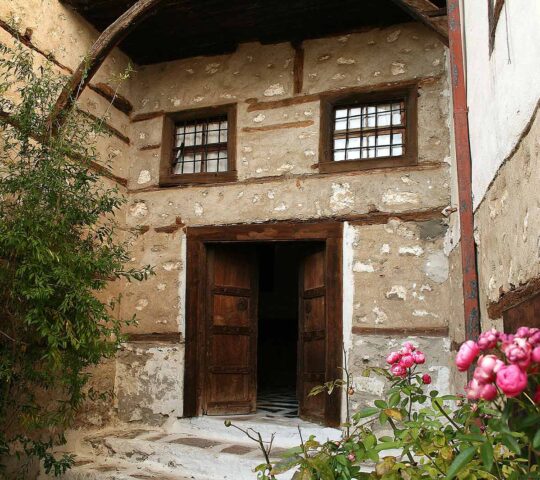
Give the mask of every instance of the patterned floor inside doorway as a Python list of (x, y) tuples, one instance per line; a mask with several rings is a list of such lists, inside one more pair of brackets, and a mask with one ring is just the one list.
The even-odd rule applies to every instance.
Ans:
[(263, 415), (268, 418), (294, 418), (298, 417), (298, 403), (295, 391), (293, 390), (273, 390), (260, 392), (257, 399), (257, 415)]

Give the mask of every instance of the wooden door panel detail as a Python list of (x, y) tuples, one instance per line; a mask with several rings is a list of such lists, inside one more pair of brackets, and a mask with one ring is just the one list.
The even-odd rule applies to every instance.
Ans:
[(256, 262), (253, 249), (245, 245), (216, 245), (209, 247), (208, 260), (208, 314), (207, 319), (205, 411), (208, 414), (244, 414), (256, 411), (256, 397), (257, 289)]
[(222, 295), (214, 291), (213, 306), (213, 326), (250, 326), (250, 298), (245, 296), (243, 297)]
[(300, 293), (299, 322), (298, 389), (299, 411), (301, 417), (310, 420), (325, 423), (326, 398), (324, 394), (313, 397), (308, 396), (313, 387), (324, 383), (326, 375), (327, 351), (326, 345), (327, 341), (326, 329), (327, 325), (326, 300), (326, 262), (324, 245), (322, 245), (305, 255), (300, 273), (299, 291)]

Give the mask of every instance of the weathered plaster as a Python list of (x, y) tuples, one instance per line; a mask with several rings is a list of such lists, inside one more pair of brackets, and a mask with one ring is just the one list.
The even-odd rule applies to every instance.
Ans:
[(476, 212), (475, 219), (479, 261), (479, 276), (483, 325), (486, 329), (492, 325), (486, 310), (488, 303), (498, 300), (499, 295), (525, 283), (530, 279), (540, 276), (540, 198), (538, 188), (538, 180), (540, 176), (540, 117), (536, 114), (529, 131), (523, 138), (515, 153), (502, 167)]
[(119, 419), (128, 422), (142, 422), (152, 424), (161, 424), (169, 417), (182, 417), (183, 369), (184, 345), (167, 345), (126, 343), (117, 355), (117, 360), (115, 386), (115, 403)]
[(443, 220), (432, 220), (425, 222), (402, 222), (397, 219), (392, 219), (385, 225), (355, 226), (354, 254), (354, 290), (353, 325), (364, 327), (399, 328), (423, 328), (446, 327), (453, 321), (460, 321), (449, 308), (450, 297), (448, 285), (450, 280), (449, 261), (443, 250), (443, 240), (446, 227)]

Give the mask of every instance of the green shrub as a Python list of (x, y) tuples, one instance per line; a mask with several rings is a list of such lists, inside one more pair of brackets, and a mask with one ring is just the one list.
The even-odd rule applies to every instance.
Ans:
[(55, 73), (50, 65), (36, 66), (30, 53), (21, 46), (11, 48), (0, 44), (0, 259), (0, 454), (25, 458), (36, 457), (42, 460), (46, 470), (60, 475), (73, 462), (70, 457), (55, 458), (51, 453), (52, 446), (64, 442), (63, 430), (72, 422), (74, 415), (85, 400), (106, 393), (89, 391), (86, 386), (90, 377), (89, 368), (114, 355), (122, 338), (119, 331), (126, 322), (113, 315), (116, 300), (106, 303), (98, 296), (112, 280), (143, 280), (152, 270), (148, 267), (138, 270), (127, 270), (123, 268), (129, 257), (125, 244), (119, 242), (115, 217), (124, 200), (115, 187), (109, 188), (95, 168), (98, 159), (94, 140), (103, 134), (102, 124), (74, 108), (64, 113), (66, 122), (58, 135), (49, 135), (46, 121), (65, 79)]

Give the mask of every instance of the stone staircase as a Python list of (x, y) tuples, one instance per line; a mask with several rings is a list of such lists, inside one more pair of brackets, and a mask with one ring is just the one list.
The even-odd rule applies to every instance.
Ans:
[[(132, 480), (139, 479), (184, 480), (253, 480), (257, 478), (252, 469), (262, 462), (262, 456), (257, 445), (236, 429), (224, 427), (224, 417), (202, 417), (194, 419), (182, 419), (172, 421), (161, 428), (144, 428), (127, 425), (118, 425), (102, 430), (69, 432), (67, 436), (68, 443), (62, 450), (76, 454), (76, 464), (62, 477), (66, 480)], [(237, 417), (230, 420), (245, 429), (250, 427), (260, 432), (266, 441), (275, 432), (273, 455), (278, 459), (280, 454), (299, 443), (298, 425), (305, 439), (314, 434), (320, 439), (338, 439), (340, 434), (338, 430), (322, 427), (306, 422), (288, 419), (287, 423), (262, 421), (250, 421), (250, 417)], [(279, 475), (280, 480), (288, 480), (292, 474)], [(52, 478), (42, 473), (39, 480)]]

